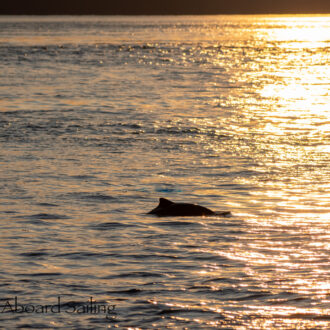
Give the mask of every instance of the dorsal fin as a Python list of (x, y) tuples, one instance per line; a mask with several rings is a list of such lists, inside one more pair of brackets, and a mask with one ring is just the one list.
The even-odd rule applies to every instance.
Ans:
[(175, 203), (169, 200), (164, 198), (160, 198), (159, 201), (159, 206), (157, 207), (167, 207)]

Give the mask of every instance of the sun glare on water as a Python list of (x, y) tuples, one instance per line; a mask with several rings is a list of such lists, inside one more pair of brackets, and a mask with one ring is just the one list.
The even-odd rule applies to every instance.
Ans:
[[(272, 21), (276, 28), (260, 31), (258, 38), (266, 38), (271, 44), (275, 42), (280, 48), (275, 56), (269, 60), (271, 68), (266, 67), (260, 72), (261, 78), (267, 78), (272, 75), (271, 83), (260, 84), (257, 92), (268, 104), (270, 117), (281, 118), (281, 124), (276, 129), (283, 129), (282, 133), (286, 133), (289, 126), (294, 130), (308, 129), (311, 134), (319, 133), (323, 136), (330, 131), (329, 123), (325, 119), (329, 117), (329, 81), (327, 77), (330, 77), (329, 54), (323, 51), (324, 47), (329, 41), (329, 34), (330, 22), (328, 17), (308, 16), (280, 17)], [(282, 123), (284, 118), (288, 118), (286, 123)]]
[[(59, 315), (54, 321), (59, 326), (69, 324), (74, 328), (94, 328), (95, 324), (123, 328), (145, 328), (326, 329), (329, 322), (329, 299), (330, 143), (329, 70), (330, 16), (217, 15), (186, 17), (0, 17), (0, 61), (3, 77), (0, 99), (0, 137), (3, 151), (0, 226), (1, 238), (0, 253), (7, 262), (0, 275), (9, 282), (3, 289), (5, 298), (21, 294), (20, 301), (46, 302), (62, 293), (66, 301), (80, 301), (93, 295), (96, 300), (115, 302), (117, 317), (114, 324), (93, 315)], [(159, 197), (206, 206), (215, 211), (231, 211), (232, 216), (161, 218), (146, 215)], [(45, 329), (49, 319), (28, 313), (16, 316), (3, 313), (8, 329), (38, 322)]]
[(290, 42), (292, 46), (297, 47), (297, 43), (300, 43), (300, 47), (306, 48), (313, 47), (317, 47), (325, 45), (329, 40), (329, 20), (330, 16), (307, 16), (296, 15), (296, 16), (282, 17), (276, 18), (277, 28), (272, 29), (266, 32), (268, 35), (269, 40), (279, 41), (286, 42)]

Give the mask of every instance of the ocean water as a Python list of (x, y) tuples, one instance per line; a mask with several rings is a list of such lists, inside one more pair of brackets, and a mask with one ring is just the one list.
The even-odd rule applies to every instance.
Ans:
[[(329, 46), (330, 16), (276, 16), (76, 17), (1, 17), (0, 22), (0, 251), (0, 328), (99, 329), (111, 328), (150, 329), (272, 329), (325, 329), (330, 327), (330, 165)], [(232, 217), (157, 217), (145, 214), (157, 205), (160, 196), (176, 201), (196, 203), (218, 211), (232, 211)]]

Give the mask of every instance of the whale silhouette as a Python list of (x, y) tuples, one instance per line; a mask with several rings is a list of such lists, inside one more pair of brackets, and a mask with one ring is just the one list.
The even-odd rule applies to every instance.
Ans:
[(214, 215), (223, 216), (227, 216), (231, 214), (229, 211), (215, 212), (205, 207), (199, 205), (187, 203), (176, 203), (164, 198), (159, 198), (159, 205), (147, 214), (153, 214), (159, 216), (210, 216)]

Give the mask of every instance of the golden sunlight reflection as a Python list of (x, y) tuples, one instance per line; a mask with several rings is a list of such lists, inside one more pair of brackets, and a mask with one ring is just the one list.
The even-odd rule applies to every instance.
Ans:
[[(7, 73), (11, 82), (0, 101), (0, 125), (5, 157), (2, 161), (6, 198), (3, 204), (4, 232), (8, 237), (2, 243), (6, 263), (12, 263), (8, 278), (20, 277), (12, 283), (7, 293), (34, 285), (39, 276), (44, 288), (31, 298), (67, 290), (65, 294), (80, 297), (89, 292), (98, 292), (118, 307), (118, 318), (114, 326), (157, 328), (167, 327), (261, 329), (325, 328), (330, 309), (329, 254), (330, 244), (329, 221), (329, 176), (330, 130), (329, 87), (330, 68), (328, 52), (330, 17), (280, 16), (256, 16), (241, 17), (105, 18), (83, 30), (68, 21), (81, 18), (64, 18), (65, 24), (55, 24), (54, 32), (47, 37), (52, 24), (45, 24), (45, 33), (20, 32), (17, 37), (1, 37), (12, 49), (7, 61), (15, 54), (15, 71), (9, 65)], [(146, 213), (156, 206), (161, 196), (177, 202), (196, 203), (217, 212), (229, 210), (233, 215), (226, 217), (157, 217)], [(54, 290), (49, 286), (48, 275), (59, 283)], [(22, 265), (30, 267), (30, 272), (20, 271)], [(66, 33), (66, 26), (73, 28), (71, 33)]]
[(295, 15), (297, 16), (269, 18), (269, 20), (278, 24), (278, 28), (274, 28), (270, 30), (261, 30), (260, 34), (264, 37), (266, 33), (268, 41), (282, 41), (287, 42), (283, 46), (287, 47), (290, 45), (293, 47), (302, 47), (306, 48), (324, 46), (327, 42), (329, 38), (329, 19), (327, 15), (317, 16), (307, 16)]
[[(290, 50), (271, 60), (271, 68), (265, 67), (264, 71), (259, 73), (259, 78), (267, 78), (270, 74), (274, 78), (270, 84), (266, 83), (260, 85), (257, 91), (264, 101), (269, 110), (269, 116), (272, 120), (268, 122), (267, 126), (261, 128), (274, 133), (284, 135), (288, 133), (288, 129), (292, 131), (298, 131), (302, 129), (309, 130), (311, 134), (329, 132), (330, 128), (329, 121), (325, 121), (329, 116), (329, 86), (330, 66), (327, 65), (329, 58), (324, 52), (317, 52), (316, 47), (321, 47), (320, 42), (327, 43), (329, 38), (329, 19), (325, 17), (310, 17), (298, 16), (296, 17), (284, 17), (271, 21), (279, 23), (279, 28), (270, 29), (265, 31), (260, 31), (262, 37), (276, 41), (285, 41), (283, 47), (294, 47), (294, 50)], [(300, 48), (309, 50), (309, 59), (305, 58), (307, 52), (302, 52)], [(306, 65), (306, 60), (313, 65)]]
[[(277, 109), (280, 107), (287, 111), (305, 111), (305, 113), (301, 113), (302, 116), (307, 115), (310, 113), (326, 116), (329, 112), (328, 100), (329, 96), (328, 91), (328, 86), (321, 80), (311, 83), (311, 74), (307, 73), (305, 75), (301, 72), (299, 80), (286, 83), (280, 83), (273, 85), (265, 85), (259, 92), (262, 97), (269, 98), (270, 103), (270, 107)], [(330, 77), (330, 68), (324, 68), (328, 71)], [(292, 72), (293, 75), (298, 73)], [(324, 95), (320, 99), (320, 95)], [(300, 115), (297, 112), (296, 115)], [(300, 71), (298, 68), (297, 71)]]
[[(269, 23), (274, 28), (257, 30), (256, 38), (265, 38), (276, 43), (281, 48), (270, 48), (267, 65), (261, 60), (263, 64), (259, 69), (255, 62), (247, 75), (256, 82), (247, 96), (248, 101), (241, 105), (244, 115), (239, 117), (236, 123), (232, 121), (226, 126), (228, 131), (242, 137), (249, 135), (253, 137), (253, 142), (236, 149), (237, 154), (247, 155), (256, 160), (256, 165), (253, 169), (257, 175), (237, 177), (236, 182), (243, 185), (257, 185), (258, 189), (250, 189), (249, 208), (270, 216), (285, 215), (285, 219), (280, 216), (273, 220), (279, 225), (298, 223), (306, 224), (311, 221), (326, 223), (329, 219), (329, 203), (324, 194), (328, 189), (327, 180), (324, 175), (328, 161), (330, 149), (329, 136), (330, 129), (329, 114), (329, 78), (330, 74), (329, 57), (326, 52), (317, 50), (329, 42), (329, 17), (314, 17), (298, 16), (294, 17), (269, 17)], [(222, 150), (222, 146), (212, 141), (209, 149)], [(243, 258), (250, 257), (257, 263), (263, 263), (263, 257), (243, 256)], [(249, 50), (243, 56), (250, 57)], [(240, 104), (234, 93), (234, 99)]]

